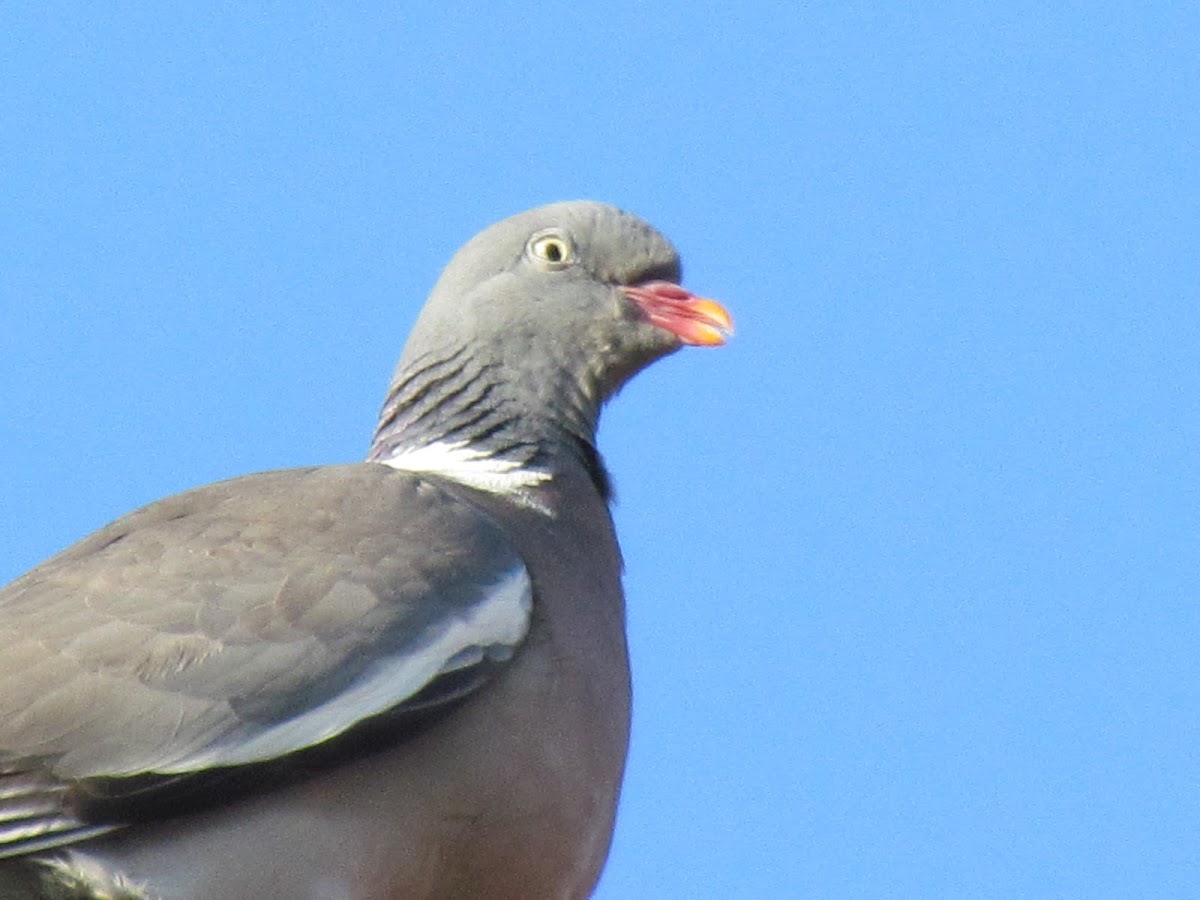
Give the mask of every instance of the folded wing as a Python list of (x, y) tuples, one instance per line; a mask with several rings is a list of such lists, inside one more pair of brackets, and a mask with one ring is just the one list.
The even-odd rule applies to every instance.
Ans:
[(188, 777), (221, 768), (268, 762), (323, 744), (377, 717), (443, 705), (477, 688), (517, 650), (528, 629), (533, 595), (526, 567), (498, 524), (427, 479), (376, 464), (361, 464), (273, 472), (222, 482), (162, 500), (122, 518), (0, 590), (0, 843), (0, 857), (86, 836), (115, 824), (83, 820), (72, 814), (72, 789), (86, 780), (159, 776)]

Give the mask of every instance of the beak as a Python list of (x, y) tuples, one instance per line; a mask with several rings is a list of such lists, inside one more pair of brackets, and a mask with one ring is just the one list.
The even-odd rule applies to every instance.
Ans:
[(664, 281), (653, 281), (638, 285), (621, 287), (622, 291), (636, 306), (646, 321), (675, 335), (683, 344), (699, 346), (718, 346), (724, 344), (734, 330), (732, 317), (726, 309), (714, 300), (698, 297), (676, 284)]

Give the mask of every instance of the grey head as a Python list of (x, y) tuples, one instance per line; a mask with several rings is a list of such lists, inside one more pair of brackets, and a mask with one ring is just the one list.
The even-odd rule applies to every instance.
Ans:
[(715, 302), (694, 296), (679, 286), (680, 260), (672, 244), (644, 220), (612, 206), (587, 200), (549, 204), (509, 218), (484, 230), (460, 249), (441, 275), (415, 325), (392, 382), (369, 458), (393, 464), (434, 443), (485, 462), (493, 470), (551, 472), (572, 460), (582, 462), (604, 492), (608, 486), (593, 444), (600, 406), (640, 369), (687, 344), (722, 344), (733, 325), (727, 312)]

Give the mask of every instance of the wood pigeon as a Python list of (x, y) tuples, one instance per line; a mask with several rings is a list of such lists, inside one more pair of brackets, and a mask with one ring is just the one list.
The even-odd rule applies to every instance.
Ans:
[(582, 898), (591, 893), (608, 851), (628, 741), (630, 696), (619, 551), (609, 510), (609, 480), (594, 441), (600, 407), (632, 374), (683, 345), (721, 345), (733, 326), (726, 310), (679, 287), (679, 259), (671, 244), (643, 220), (605, 204), (570, 201), (534, 209), (483, 230), (453, 257), (421, 312), (391, 384), (366, 462), (260, 473), (198, 488), (151, 504), (101, 529), (0, 590), (0, 898), (232, 898)]

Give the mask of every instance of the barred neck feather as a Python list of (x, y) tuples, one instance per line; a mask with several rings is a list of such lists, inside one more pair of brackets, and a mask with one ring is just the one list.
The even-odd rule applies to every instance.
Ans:
[(531, 413), (529, 403), (517, 400), (523, 388), (507, 378), (501, 363), (478, 360), (463, 346), (449, 353), (427, 353), (403, 366), (391, 385), (367, 458), (399, 469), (436, 474), (482, 490), (510, 495), (538, 507), (533, 490), (551, 481), (565, 465), (580, 465), (606, 501), (611, 496), (610, 480), (593, 441), (599, 403), (581, 385), (573, 384), (545, 407), (545, 412)]

